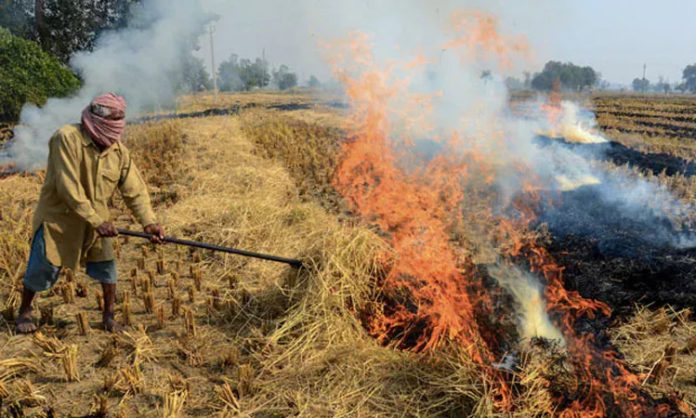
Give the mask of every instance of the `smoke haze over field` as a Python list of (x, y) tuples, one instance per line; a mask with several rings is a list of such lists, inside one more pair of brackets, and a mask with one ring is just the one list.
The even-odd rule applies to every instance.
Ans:
[(81, 112), (94, 96), (107, 91), (112, 91), (124, 96), (128, 103), (128, 114), (171, 103), (174, 97), (174, 77), (182, 66), (182, 58), (205, 28), (205, 24), (211, 16), (202, 9), (199, 2), (194, 0), (177, 1), (175, 8), (168, 0), (147, 0), (137, 11), (126, 29), (105, 33), (98, 39), (94, 52), (80, 52), (72, 58), (70, 64), (85, 82), (75, 97), (51, 99), (41, 108), (29, 104), (23, 108), (20, 118), (20, 125), (15, 129), (16, 137), (8, 151), (12, 161), (21, 169), (35, 169), (45, 165), (48, 150), (46, 145), (52, 133), (63, 124), (79, 122)]
[[(673, 82), (680, 81), (683, 67), (696, 61), (696, 28), (691, 23), (692, 16), (696, 15), (696, 2), (688, 0), (669, 0), (662, 2), (620, 0), (616, 1), (531, 0), (519, 1), (489, 0), (485, 1), (419, 0), (365, 0), (361, 1), (343, 0), (336, 1), (318, 0), (280, 1), (266, 0), (251, 2), (232, 0), (207, 0), (204, 5), (222, 16), (216, 27), (216, 53), (220, 59), (225, 59), (233, 52), (245, 57), (259, 57), (264, 49), (271, 63), (288, 65), (306, 80), (312, 72), (324, 80), (331, 75), (315, 46), (317, 42), (356, 29), (388, 39), (385, 43), (410, 48), (420, 41), (427, 44), (423, 29), (424, 23), (443, 28), (453, 10), (479, 8), (493, 13), (500, 18), (503, 27), (527, 36), (536, 55), (534, 60), (522, 70), (538, 71), (547, 60), (571, 61), (579, 65), (590, 65), (602, 74), (603, 78), (615, 83), (629, 84), (633, 78), (642, 76), (642, 65), (648, 64), (648, 78), (655, 80), (661, 75)], [(200, 54), (209, 66), (209, 45), (203, 42)]]

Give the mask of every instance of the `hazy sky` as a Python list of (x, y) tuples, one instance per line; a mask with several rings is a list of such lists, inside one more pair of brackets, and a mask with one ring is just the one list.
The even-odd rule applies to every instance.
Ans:
[[(570, 61), (580, 65), (590, 65), (602, 74), (603, 78), (613, 83), (629, 84), (633, 78), (641, 76), (643, 63), (647, 63), (647, 76), (654, 82), (660, 75), (673, 82), (681, 80), (681, 71), (685, 65), (696, 62), (696, 0), (664, 0), (660, 1), (632, 0), (434, 0), (258, 0), (250, 1), (228, 0), (203, 0), (206, 6), (220, 15), (214, 36), (217, 64), (234, 52), (243, 57), (258, 57), (264, 49), (267, 59), (274, 65), (287, 64), (305, 80), (312, 73), (324, 79), (329, 76), (318, 42), (344, 36), (354, 29), (368, 33), (386, 48), (409, 50), (421, 47), (432, 48), (433, 32), (441, 33), (447, 26), (452, 11), (477, 9), (491, 12), (499, 17), (501, 32), (526, 35), (534, 54), (532, 60), (521, 65), (528, 70), (537, 71), (550, 59)], [(208, 38), (203, 38), (199, 54), (210, 65)]]

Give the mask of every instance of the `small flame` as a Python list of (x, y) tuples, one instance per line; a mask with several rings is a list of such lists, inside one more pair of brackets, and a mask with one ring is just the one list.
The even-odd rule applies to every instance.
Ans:
[(560, 175), (556, 176), (556, 180), (561, 191), (569, 191), (574, 190), (583, 186), (590, 185), (596, 185), (602, 182), (596, 177), (588, 174), (577, 177), (571, 177), (567, 175)]
[(541, 105), (542, 111), (547, 115), (548, 127), (547, 131), (540, 133), (543, 135), (552, 138), (561, 138), (568, 142), (587, 144), (596, 144), (609, 142), (595, 128), (593, 119), (581, 117), (579, 107), (573, 103), (566, 101), (560, 101), (559, 93), (552, 92), (549, 97), (547, 103)]

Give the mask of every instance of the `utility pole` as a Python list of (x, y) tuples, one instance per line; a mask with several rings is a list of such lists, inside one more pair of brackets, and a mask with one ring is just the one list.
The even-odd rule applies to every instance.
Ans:
[(213, 33), (215, 32), (215, 27), (211, 24), (209, 27), (210, 44), (211, 60), (211, 69), (213, 85), (213, 90), (215, 98), (217, 98), (218, 89), (217, 82), (217, 73), (215, 64), (214, 43)]
[(647, 65), (648, 64), (644, 63), (643, 70), (643, 76), (642, 81), (643, 81), (642, 85), (642, 89), (644, 93), (646, 92), (647, 88), (646, 77), (646, 73)]

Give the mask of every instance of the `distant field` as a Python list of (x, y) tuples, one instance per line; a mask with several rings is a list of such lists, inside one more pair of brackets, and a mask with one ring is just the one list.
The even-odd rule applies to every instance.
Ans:
[[(332, 184), (347, 121), (345, 109), (335, 105), (339, 97), (258, 93), (185, 96), (162, 120), (131, 124), (125, 137), (151, 189), (156, 210), (171, 234), (305, 260), (307, 269), (299, 272), (276, 264), (167, 246), (155, 249), (145, 242), (118, 238), (120, 282), (117, 318), (129, 325), (127, 334), (115, 336), (98, 331), (100, 288), (82, 273), (63, 277), (54, 291), (40, 295), (36, 304), (42, 332), (32, 337), (13, 335), (13, 319), (18, 307), (22, 276), (29, 249), (31, 215), (43, 177), (12, 174), (0, 180), (0, 230), (12, 232), (0, 235), (0, 414), (7, 410), (20, 416), (86, 416), (236, 416), (277, 417), (354, 416), (389, 417), (494, 416), (495, 391), (490, 388), (487, 374), (450, 341), (427, 356), (380, 343), (368, 330), (365, 320), (386, 306), (377, 282), (384, 273), (382, 257), (388, 242), (369, 225), (354, 218)], [(638, 301), (639, 308), (617, 318), (606, 334), (633, 373), (641, 379), (643, 391), (661, 402), (677, 390), (683, 398), (671, 402), (685, 411), (696, 406), (696, 388), (691, 371), (696, 368), (696, 324), (689, 310), (658, 306), (646, 308)], [(514, 387), (514, 416), (554, 416), (564, 399), (587, 396), (564, 355), (546, 346), (521, 346), (515, 372), (506, 377)], [(625, 280), (634, 260), (609, 264), (587, 249), (558, 246), (560, 254), (587, 278)], [(694, 139), (650, 136), (641, 131), (605, 130), (608, 136), (636, 147), (664, 146), (672, 152), (684, 152)], [(696, 199), (696, 185), (678, 176), (660, 176), (660, 180), (685, 198)], [(115, 200), (114, 216), (118, 225), (136, 228), (119, 198)], [(596, 98), (599, 120), (614, 107), (609, 96)], [(226, 114), (202, 117), (184, 116), (210, 109), (234, 109)], [(684, 268), (672, 276), (686, 277), (693, 264), (668, 264)], [(619, 104), (639, 99), (631, 96), (613, 98)]]
[(611, 94), (599, 93), (592, 98), (592, 107), (595, 112), (598, 124), (607, 136), (624, 144), (644, 151), (655, 152), (663, 152), (691, 160), (696, 159), (696, 96), (672, 95), (656, 95)]

